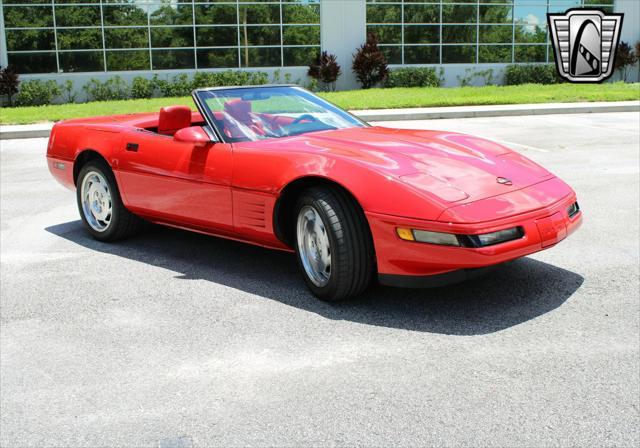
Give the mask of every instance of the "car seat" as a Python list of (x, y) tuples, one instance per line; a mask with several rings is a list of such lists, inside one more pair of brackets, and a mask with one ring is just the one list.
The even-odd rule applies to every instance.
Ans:
[(159, 116), (158, 127), (158, 133), (165, 135), (174, 135), (177, 130), (191, 126), (192, 113), (191, 110), (188, 106), (169, 106), (161, 108)]

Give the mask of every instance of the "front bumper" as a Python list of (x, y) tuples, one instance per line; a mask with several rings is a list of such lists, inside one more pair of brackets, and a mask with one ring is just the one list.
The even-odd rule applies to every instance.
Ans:
[[(572, 192), (561, 199), (531, 211), (495, 220), (473, 223), (453, 223), (417, 220), (374, 213), (366, 213), (373, 237), (376, 253), (380, 283), (398, 286), (439, 286), (464, 280), (483, 273), (477, 269), (495, 265), (531, 254), (553, 246), (564, 239), (578, 228), (582, 221), (582, 211), (569, 216), (569, 207), (576, 202), (576, 195)], [(477, 248), (436, 245), (402, 240), (396, 235), (396, 228), (400, 227), (468, 235), (487, 233), (509, 228), (519, 226), (525, 231), (521, 238), (490, 246)]]

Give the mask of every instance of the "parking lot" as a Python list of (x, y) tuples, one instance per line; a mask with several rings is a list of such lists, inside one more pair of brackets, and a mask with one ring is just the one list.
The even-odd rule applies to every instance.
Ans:
[(478, 281), (440, 289), (404, 290), (377, 286), (355, 301), (333, 306), (316, 300), (305, 288), (292, 255), (174, 229), (156, 228), (141, 236), (114, 244), (98, 243), (83, 232), (72, 193), (56, 183), (46, 170), (46, 139), (0, 141), (1, 233), (0, 446), (152, 446), (157, 447), (347, 445), (388, 446), (636, 446), (640, 443), (639, 178), (640, 113), (611, 113), (396, 122), (386, 126), (446, 129), (484, 136), (508, 145), (545, 166), (575, 188), (585, 217), (583, 227), (553, 249), (511, 263)]

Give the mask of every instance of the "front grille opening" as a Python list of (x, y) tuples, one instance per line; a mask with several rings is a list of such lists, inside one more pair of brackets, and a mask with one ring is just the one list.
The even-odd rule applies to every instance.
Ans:
[(569, 217), (571, 218), (577, 214), (580, 210), (580, 208), (578, 202), (576, 201), (567, 208), (567, 212)]

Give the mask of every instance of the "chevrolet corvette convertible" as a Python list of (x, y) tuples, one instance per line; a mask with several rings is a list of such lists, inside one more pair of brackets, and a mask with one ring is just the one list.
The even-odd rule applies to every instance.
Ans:
[(385, 285), (413, 287), (439, 286), (471, 278), (492, 266), (552, 247), (576, 229), (583, 218), (573, 189), (538, 164), (499, 144), (481, 138), (451, 132), (395, 129), (371, 126), (304, 89), (294, 86), (200, 88), (192, 93), (197, 112), (186, 106), (163, 107), (158, 113), (123, 115), (63, 121), (53, 127), (46, 152), (49, 170), (58, 181), (76, 191), (78, 210), (88, 233), (100, 241), (114, 241), (134, 234), (144, 220), (295, 253), (308, 288), (320, 299), (335, 301), (361, 294), (374, 279)]

